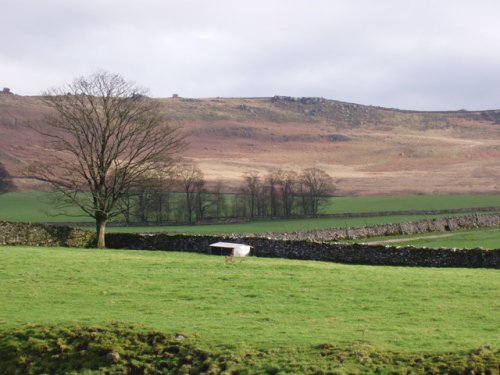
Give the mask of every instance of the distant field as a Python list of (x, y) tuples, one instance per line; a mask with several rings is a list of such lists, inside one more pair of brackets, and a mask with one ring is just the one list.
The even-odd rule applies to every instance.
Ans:
[(331, 198), (323, 213), (369, 212), (391, 211), (414, 210), (433, 210), (452, 209), (476, 207), (500, 206), (500, 195), (404, 195), (402, 196), (379, 196), (339, 197)]
[(0, 247), (0, 331), (31, 323), (54, 324), (108, 324), (112, 321), (143, 324), (163, 332), (182, 332), (204, 348), (225, 347), (235, 351), (278, 348), (304, 348), (326, 343), (347, 345), (362, 339), (380, 350), (393, 350), (405, 352), (443, 352), (473, 349), (488, 344), (498, 349), (500, 345), (500, 281), (498, 270), (355, 266), (321, 262), (278, 259), (249, 258), (240, 263), (225, 265), (223, 257), (183, 253), (136, 251), (111, 251), (52, 248)]
[[(495, 206), (500, 206), (500, 195), (413, 195), (409, 196), (374, 196), (352, 197), (331, 197), (322, 213), (328, 214), (358, 212), (396, 211), (407, 210), (431, 210)], [(40, 222), (75, 222), (92, 221), (84, 215), (76, 208), (65, 209), (65, 213), (72, 216), (60, 215), (61, 211), (55, 210), (51, 201), (53, 194), (35, 191), (9, 193), (0, 195), (0, 220)]]
[(377, 217), (355, 218), (320, 218), (258, 221), (244, 223), (226, 224), (194, 225), (157, 226), (131, 227), (109, 227), (108, 232), (134, 233), (135, 232), (157, 232), (180, 233), (207, 234), (224, 234), (231, 233), (238, 234), (251, 233), (282, 232), (287, 232), (303, 230), (312, 230), (336, 227), (357, 227), (376, 224), (404, 222), (442, 216), (451, 216), (449, 215), (410, 215), (383, 216)]
[[(63, 211), (54, 209), (54, 204), (52, 201), (54, 194), (38, 191), (25, 191), (21, 192), (7, 193), (0, 196), (0, 220), (24, 222), (70, 222), (74, 221), (81, 222), (87, 221), (91, 223), (92, 219), (87, 216), (83, 216), (82, 211), (75, 207), (68, 208)], [(65, 212), (68, 215), (60, 215)]]

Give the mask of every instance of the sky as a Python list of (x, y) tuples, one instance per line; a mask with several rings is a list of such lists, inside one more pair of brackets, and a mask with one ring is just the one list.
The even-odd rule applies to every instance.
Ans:
[(500, 0), (158, 0), (0, 0), (0, 85), (19, 95), (38, 95), (47, 89), (58, 87), (99, 70), (117, 73), (147, 89), (152, 97), (169, 97), (175, 93), (182, 97), (196, 98), (215, 97), (268, 97), (276, 95), (303, 97), (320, 97), (368, 105), (420, 110), (500, 109)]

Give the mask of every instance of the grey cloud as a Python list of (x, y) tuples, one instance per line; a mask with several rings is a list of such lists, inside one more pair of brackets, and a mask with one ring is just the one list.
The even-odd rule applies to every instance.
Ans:
[(500, 74), (496, 68), (500, 62), (500, 24), (495, 20), (500, 11), (500, 2), (484, 0), (424, 0), (418, 1), (318, 0), (306, 2), (295, 0), (257, 0), (250, 2), (222, 0), (171, 0), (119, 1), (7, 0), (1, 5), (9, 15), (3, 25), (9, 32), (0, 34), (2, 84), (22, 94), (36, 94), (49, 87), (101, 68), (120, 73), (151, 90), (154, 96), (168, 96), (175, 92), (190, 97), (225, 96), (270, 96), (277, 94), (300, 96), (318, 96), (361, 103), (413, 109), (467, 109), (500, 108)]

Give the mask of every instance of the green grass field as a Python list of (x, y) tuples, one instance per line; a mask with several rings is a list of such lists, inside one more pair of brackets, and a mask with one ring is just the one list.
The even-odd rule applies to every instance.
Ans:
[(348, 197), (337, 197), (331, 198), (323, 213), (369, 212), (391, 211), (414, 210), (438, 210), (477, 207), (500, 206), (500, 195), (404, 195), (402, 196), (370, 196)]
[(473, 248), (500, 249), (500, 228), (489, 228), (487, 229), (480, 229), (451, 232), (441, 232), (425, 233), (408, 236), (399, 236), (375, 237), (364, 240), (353, 241), (351, 242), (382, 243), (398, 246), (411, 245), (417, 247), (440, 248)]
[[(395, 215), (389, 216), (358, 218), (327, 218), (256, 221), (249, 223), (202, 225), (149, 226), (143, 227), (136, 226), (128, 227), (109, 227), (109, 232), (160, 232), (204, 234), (286, 232), (300, 230), (310, 230), (334, 227), (353, 227), (392, 222), (404, 222), (440, 216), (444, 215)], [(463, 195), (433, 196), (415, 195), (413, 196), (379, 196), (357, 197), (332, 197), (323, 213), (367, 212), (399, 210), (429, 210), (493, 206), (500, 205), (500, 195)], [(35, 191), (0, 194), (0, 220), (32, 222), (93, 222), (90, 218), (84, 215), (76, 208), (67, 208), (63, 211), (54, 209), (53, 194)]]
[[(355, 212), (396, 211), (405, 210), (430, 210), (477, 207), (500, 206), (500, 195), (412, 195), (410, 196), (377, 196), (355, 197), (332, 197), (322, 212), (328, 214)], [(24, 192), (17, 192), (0, 195), (0, 220), (15, 221), (46, 222), (92, 221), (83, 215), (77, 208), (66, 209), (65, 213), (71, 216), (59, 215), (61, 211), (54, 209), (50, 198), (53, 194), (36, 191), (28, 191)]]
[[(51, 198), (54, 194), (38, 191), (25, 191), (19, 192), (8, 193), (0, 195), (0, 220), (20, 222), (70, 222), (74, 221), (81, 222), (87, 221), (92, 223), (92, 219), (87, 216), (82, 216), (82, 211), (75, 207), (62, 210), (58, 210), (54, 209), (54, 203)], [(61, 215), (63, 213), (68, 215)]]
[(74, 322), (92, 324), (120, 321), (145, 324), (165, 332), (185, 332), (207, 346), (218, 345), (224, 346), (266, 348), (312, 345), (330, 342), (343, 344), (363, 339), (382, 349), (414, 351), (445, 351), (471, 348), (487, 344), (499, 346), (500, 309), (500, 278), (497, 270), (415, 268), (352, 266), (321, 262), (250, 258), (234, 265), (226, 265), (222, 257), (193, 254), (138, 251), (108, 251), (44, 248), (0, 247), (0, 328), (11, 328), (27, 323), (49, 324)]
[[(174, 252), (112, 251), (52, 248), (0, 247), (0, 374), (35, 374), (190, 373), (286, 374), (494, 373), (500, 369), (500, 334), (500, 281), (498, 270), (355, 266), (321, 262), (250, 258), (227, 265), (222, 257)], [(277, 220), (225, 225), (108, 228), (116, 232), (159, 232), (208, 234), (282, 232), (419, 220), (430, 216), (412, 215), (363, 218)], [(328, 213), (346, 212), (460, 208), (498, 205), (498, 196), (428, 196), (332, 198)], [(0, 220), (41, 222), (91, 221), (72, 209), (73, 217), (55, 216), (46, 193), (27, 192), (0, 195)], [(435, 247), (471, 247), (500, 248), (499, 228), (469, 231), (421, 234), (390, 244)], [(122, 359), (111, 364), (106, 356), (111, 351), (119, 353)], [(188, 338), (181, 343), (175, 339), (176, 332)], [(394, 240), (386, 237), (377, 240)]]
[[(373, 373), (377, 369), (387, 374), (416, 365), (427, 373), (462, 363), (466, 367), (486, 354), (490, 368), (500, 364), (500, 339), (500, 278), (497, 270), (479, 269), (450, 269), (354, 266), (320, 262), (249, 258), (234, 264), (225, 264), (223, 257), (184, 253), (137, 251), (107, 251), (54, 248), (0, 247), (0, 350), (17, 352), (11, 346), (24, 349), (11, 367), (46, 356), (50, 346), (68, 349), (71, 345), (69, 335), (81, 346), (85, 329), (49, 328), (52, 324), (58, 327), (96, 326), (111, 327), (118, 321), (120, 326), (137, 325), (145, 332), (153, 330), (169, 334), (180, 333), (188, 337), (188, 343), (208, 353), (231, 353), (229, 362), (243, 373)], [(91, 341), (88, 352), (97, 351), (101, 357), (112, 349), (131, 356), (127, 343), (122, 342), (130, 333), (122, 330), (102, 340), (95, 332), (87, 334)], [(42, 328), (22, 328), (27, 324), (43, 324)], [(56, 335), (51, 345), (45, 336)], [(146, 338), (134, 338), (129, 339), (136, 343)], [(143, 343), (140, 350), (144, 354), (147, 345)], [(469, 352), (485, 346), (490, 349)], [(184, 349), (178, 354), (187, 356)]]

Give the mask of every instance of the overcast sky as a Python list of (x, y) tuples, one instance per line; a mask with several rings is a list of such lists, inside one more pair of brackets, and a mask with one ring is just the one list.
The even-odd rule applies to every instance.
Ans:
[(500, 0), (191, 0), (0, 0), (0, 84), (21, 95), (37, 95), (48, 88), (60, 86), (78, 76), (87, 75), (99, 69), (121, 74), (141, 86), (149, 88), (152, 96), (167, 97), (175, 93), (183, 97), (244, 97), (281, 95), (322, 97), (363, 104), (421, 110), (500, 109)]

